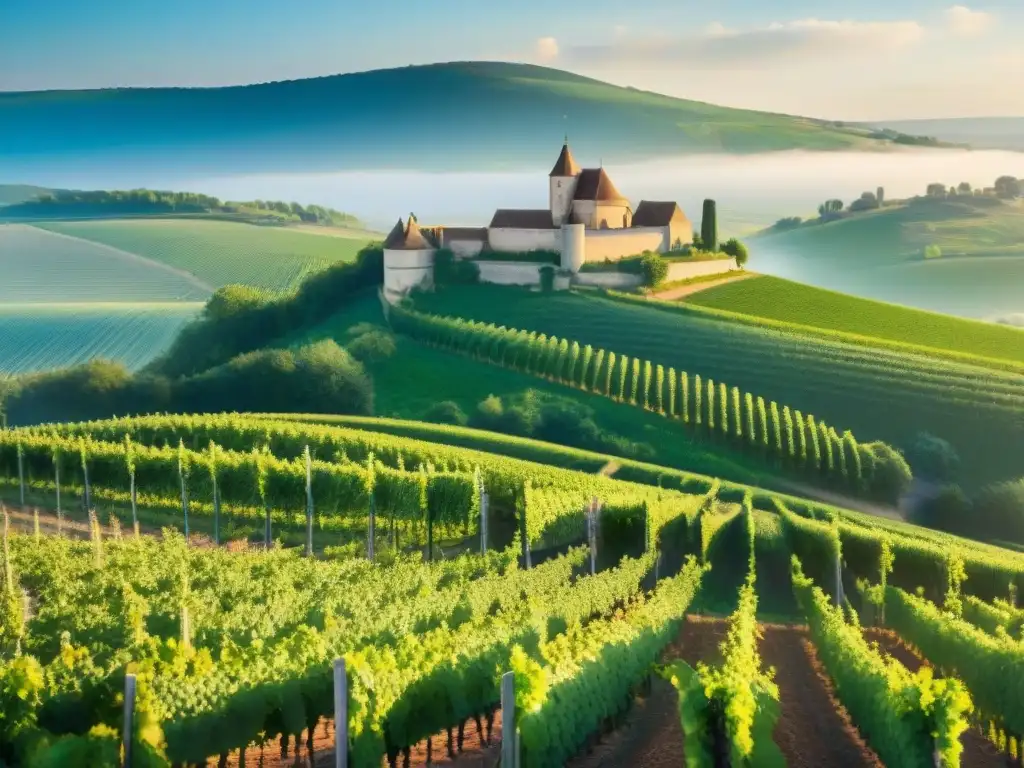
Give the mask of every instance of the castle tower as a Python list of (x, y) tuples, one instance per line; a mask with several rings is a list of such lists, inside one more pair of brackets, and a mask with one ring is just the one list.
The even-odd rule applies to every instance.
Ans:
[(385, 297), (391, 302), (415, 287), (421, 286), (428, 287), (432, 282), (435, 245), (420, 228), (414, 217), (410, 215), (406, 224), (400, 218), (387, 237), (383, 245)]
[(566, 139), (559, 156), (549, 175), (549, 199), (553, 226), (558, 227), (569, 218), (571, 203), (573, 199), (580, 170), (569, 149)]

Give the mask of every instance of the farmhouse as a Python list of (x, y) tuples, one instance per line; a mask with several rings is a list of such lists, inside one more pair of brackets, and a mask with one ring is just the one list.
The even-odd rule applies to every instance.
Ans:
[(412, 215), (404, 223), (400, 218), (384, 242), (385, 294), (394, 299), (414, 287), (431, 283), (434, 257), (439, 248), (450, 250), (457, 259), (478, 259), (482, 281), (522, 284), (537, 284), (542, 264), (524, 257), (525, 253), (542, 251), (557, 255), (562, 276), (576, 277), (585, 263), (614, 261), (648, 251), (663, 253), (692, 244), (692, 225), (676, 202), (641, 201), (634, 210), (629, 200), (620, 193), (603, 167), (581, 169), (565, 143), (549, 175), (549, 202), (544, 209), (498, 209), (487, 227), (471, 228), (420, 225)]

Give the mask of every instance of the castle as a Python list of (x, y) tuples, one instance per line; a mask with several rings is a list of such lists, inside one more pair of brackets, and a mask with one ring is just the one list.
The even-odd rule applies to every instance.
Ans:
[[(432, 280), (434, 256), (438, 249), (448, 249), (458, 258), (487, 257), (479, 261), (482, 281), (522, 284), (538, 283), (541, 264), (516, 258), (516, 254), (537, 250), (559, 253), (562, 275), (576, 276), (585, 262), (613, 261), (647, 251), (664, 252), (692, 244), (692, 225), (676, 202), (641, 201), (634, 212), (629, 201), (619, 192), (603, 167), (583, 169), (575, 162), (566, 140), (549, 175), (549, 207), (542, 209), (498, 209), (487, 227), (473, 228), (420, 225), (412, 215), (404, 224), (400, 218), (384, 242), (385, 295), (393, 299), (418, 286), (428, 286)], [(501, 261), (501, 254), (508, 253), (508, 261)]]

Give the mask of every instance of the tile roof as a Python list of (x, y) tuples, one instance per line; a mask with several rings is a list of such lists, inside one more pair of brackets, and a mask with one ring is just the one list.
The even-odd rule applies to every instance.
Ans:
[(632, 226), (637, 227), (652, 227), (667, 226), (674, 221), (679, 223), (688, 222), (687, 218), (676, 202), (648, 201), (641, 201), (633, 215)]
[(557, 176), (564, 177), (573, 177), (580, 173), (580, 168), (574, 159), (566, 142), (563, 146), (560, 154), (548, 177), (553, 177)]
[(574, 200), (629, 204), (628, 200), (618, 191), (603, 168), (596, 169), (584, 169), (579, 174), (574, 196)]
[(495, 213), (488, 227), (495, 228), (540, 229), (553, 229), (554, 227), (551, 211), (547, 209), (499, 209)]
[(446, 243), (453, 241), (460, 241), (483, 242), (487, 242), (487, 228), (444, 227), (442, 230), (442, 240)]

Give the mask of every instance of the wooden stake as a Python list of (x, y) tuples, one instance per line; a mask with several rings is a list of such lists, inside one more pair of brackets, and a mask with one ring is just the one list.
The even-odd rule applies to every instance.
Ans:
[(306, 557), (312, 557), (313, 553), (313, 502), (311, 472), (311, 457), (308, 445), (305, 448), (306, 480), (306, 525), (307, 529), (306, 534)]
[(123, 716), (123, 733), (122, 737), (123, 755), (123, 768), (131, 768), (132, 764), (133, 727), (136, 692), (136, 678), (134, 674), (126, 674), (125, 679)]
[(515, 735), (517, 730), (515, 723), (515, 685), (513, 672), (506, 672), (501, 679), (502, 740), (501, 745), (501, 768), (518, 768), (516, 761), (516, 742)]
[(334, 677), (335, 768), (348, 768), (348, 700), (346, 667), (344, 657), (335, 659), (333, 667)]

